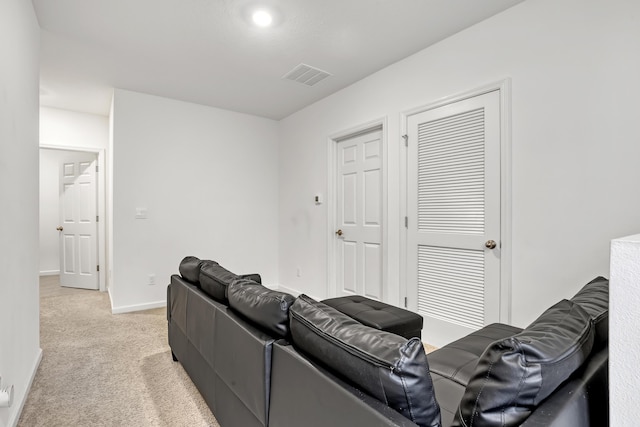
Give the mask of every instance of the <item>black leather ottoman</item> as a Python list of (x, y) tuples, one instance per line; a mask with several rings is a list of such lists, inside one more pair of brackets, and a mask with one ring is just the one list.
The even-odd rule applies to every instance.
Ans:
[(354, 295), (327, 299), (322, 302), (349, 316), (367, 326), (399, 335), (409, 339), (413, 337), (421, 338), (421, 332), (423, 324), (423, 317), (410, 311), (393, 306), (361, 296)]

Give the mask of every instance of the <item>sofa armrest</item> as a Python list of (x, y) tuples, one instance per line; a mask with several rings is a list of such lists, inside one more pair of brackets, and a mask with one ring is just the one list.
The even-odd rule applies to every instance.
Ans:
[(169, 284), (167, 287), (166, 314), (167, 320), (169, 323), (170, 319), (171, 301), (171, 287)]
[(175, 274), (171, 276), (170, 291), (168, 291), (168, 297), (170, 298), (167, 303), (168, 309), (170, 310), (168, 314), (171, 324), (177, 327), (186, 335), (187, 329), (187, 297), (189, 290), (196, 287), (185, 280), (180, 276)]
[(532, 412), (521, 426), (527, 427), (570, 427), (593, 426), (608, 426), (609, 412), (608, 373), (608, 347), (605, 348), (594, 354), (585, 362), (584, 366), (556, 390)]
[[(231, 425), (247, 426), (252, 425), (268, 425), (269, 400), (272, 357), (272, 346), (275, 339), (228, 308), (220, 308), (216, 313), (213, 350), (215, 363), (214, 370), (220, 381), (216, 385), (216, 402), (213, 411), (219, 423), (224, 426)], [(238, 402), (242, 405), (241, 409), (250, 412), (256, 424), (249, 423), (248, 419), (242, 419), (238, 417)]]

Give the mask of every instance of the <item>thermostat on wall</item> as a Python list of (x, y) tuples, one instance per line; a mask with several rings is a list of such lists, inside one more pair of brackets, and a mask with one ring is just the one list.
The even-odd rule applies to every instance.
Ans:
[(147, 219), (148, 217), (148, 209), (146, 208), (136, 208), (136, 212), (135, 217), (137, 219)]

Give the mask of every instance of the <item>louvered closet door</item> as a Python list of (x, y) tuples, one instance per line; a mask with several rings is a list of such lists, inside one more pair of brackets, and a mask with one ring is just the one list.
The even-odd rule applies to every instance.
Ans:
[[(409, 306), (425, 317), (423, 340), (438, 347), (500, 319), (500, 139), (499, 92), (495, 91), (413, 115), (408, 118), (408, 231), (407, 270)], [(496, 241), (496, 248), (488, 248), (487, 241)]]

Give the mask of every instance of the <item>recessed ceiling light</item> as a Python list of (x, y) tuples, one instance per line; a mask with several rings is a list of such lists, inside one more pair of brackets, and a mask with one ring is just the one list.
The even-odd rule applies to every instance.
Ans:
[(267, 27), (271, 25), (273, 21), (273, 17), (268, 11), (264, 10), (256, 10), (252, 15), (252, 20), (256, 26), (261, 27)]

